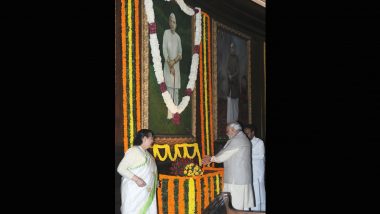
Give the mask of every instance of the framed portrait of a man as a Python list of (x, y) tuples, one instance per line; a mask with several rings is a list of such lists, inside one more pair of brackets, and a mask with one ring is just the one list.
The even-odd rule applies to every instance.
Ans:
[[(180, 104), (185, 92), (189, 77), (194, 39), (194, 18), (184, 13), (175, 1), (155, 1), (153, 6), (155, 17), (156, 29), (163, 72), (166, 87), (175, 105)], [(142, 81), (142, 127), (154, 130), (156, 137), (155, 143), (160, 143), (171, 144), (189, 142), (193, 142), (196, 134), (196, 93), (192, 93), (190, 101), (188, 105), (180, 115), (180, 123), (176, 124), (172, 122), (174, 116), (169, 110), (165, 103), (161, 94), (160, 86), (157, 82), (154, 69), (151, 51), (149, 44), (149, 31), (143, 3), (142, 6), (142, 41)]]
[(244, 125), (252, 122), (251, 115), (252, 106), (251, 105), (251, 38), (248, 36), (234, 29), (216, 21), (213, 21), (213, 26), (212, 30), (213, 34), (213, 76), (214, 118), (214, 124), (218, 124), (214, 132), (216, 139), (222, 140), (228, 138), (225, 134), (225, 128), (228, 123), (238, 121)]

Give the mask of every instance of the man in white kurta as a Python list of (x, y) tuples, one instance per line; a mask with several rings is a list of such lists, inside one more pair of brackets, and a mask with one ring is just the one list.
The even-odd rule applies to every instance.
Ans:
[(224, 181), (223, 192), (231, 192), (231, 200), (233, 208), (240, 210), (246, 210), (253, 209), (254, 205), (252, 186), (252, 180), (251, 173), (252, 175), (250, 143), (248, 139), (241, 130), (241, 126), (236, 122), (227, 125), (226, 131), (229, 139), (223, 149), (214, 156), (205, 156), (202, 161), (203, 164), (208, 164), (211, 162), (224, 163)]
[[(157, 182), (157, 168), (153, 156), (147, 151), (140, 146), (134, 146), (128, 149), (124, 157), (116, 170), (122, 175), (121, 194), (121, 198), (122, 202), (121, 211), (122, 214), (135, 214), (139, 213), (150, 214), (157, 214), (156, 190)], [(142, 186), (145, 182), (146, 186)], [(139, 182), (143, 183), (141, 186)]]
[(255, 204), (254, 211), (266, 211), (266, 195), (264, 179), (265, 167), (265, 149), (263, 141), (255, 136), (255, 129), (252, 125), (248, 125), (244, 130), (248, 137), (251, 141), (252, 147), (252, 160), (253, 184), (255, 196)]
[[(164, 31), (162, 47), (163, 45), (163, 55), (165, 60), (164, 65), (164, 78), (167, 89), (171, 96), (175, 105), (178, 105), (179, 100), (178, 99), (178, 92), (181, 87), (180, 67), (180, 63), (179, 63), (182, 58), (182, 49), (180, 36), (176, 32), (176, 19), (174, 13), (171, 13), (169, 17), (169, 24), (170, 28)], [(172, 119), (173, 115), (168, 109), (167, 119)]]

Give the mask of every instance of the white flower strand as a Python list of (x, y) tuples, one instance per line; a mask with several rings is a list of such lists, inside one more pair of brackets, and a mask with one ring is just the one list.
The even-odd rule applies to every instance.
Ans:
[(190, 16), (193, 16), (195, 12), (194, 11), (193, 9), (188, 7), (184, 2), (183, 0), (176, 0), (177, 3), (183, 12)]
[(165, 103), (167, 107), (170, 111), (171, 112), (178, 112), (178, 108), (174, 103), (169, 92), (168, 91), (164, 91), (166, 92), (162, 93), (163, 98)]
[[(191, 72), (189, 76), (189, 81), (187, 86), (185, 87), (188, 88), (193, 89), (194, 87), (195, 82), (197, 79), (197, 72)], [(195, 53), (197, 54), (193, 54), (191, 66), (190, 70), (193, 71), (193, 70), (197, 71), (199, 62), (199, 54)]]
[[(164, 79), (161, 58), (158, 39), (156, 33), (152, 33), (150, 36), (150, 41), (151, 53), (153, 60), (153, 65), (157, 82), (159, 84), (163, 83)], [(190, 100), (190, 96), (187, 95), (182, 98), (181, 102), (177, 107), (174, 103), (168, 91), (165, 91), (162, 95), (164, 101), (167, 107), (171, 113), (182, 113), (187, 106)], [(190, 68), (189, 81), (186, 88), (193, 90), (195, 86), (195, 82), (197, 78), (197, 74), (199, 62), (199, 53), (194, 53), (192, 57), (192, 62)], [(201, 9), (197, 7), (195, 8), (199, 11), (196, 14), (196, 24), (194, 46), (199, 45), (201, 40)], [(148, 23), (151, 24), (155, 22), (155, 16), (153, 8), (153, 4), (152, 0), (145, 0), (144, 2), (146, 15)], [(189, 7), (181, 0), (175, 0), (180, 7), (183, 12), (192, 17), (195, 13), (193, 9)]]
[(161, 57), (159, 49), (159, 45), (157, 37), (157, 34), (151, 34), (150, 39), (151, 53), (153, 61), (153, 65), (155, 73), (156, 79), (158, 83), (159, 84), (163, 82), (164, 82), (164, 78), (163, 74)]
[(145, 0), (144, 2), (146, 14), (147, 15), (147, 19), (148, 23), (153, 23), (155, 20), (155, 16), (153, 8), (153, 4), (152, 0)]
[(196, 35), (194, 43), (195, 45), (199, 45), (201, 41), (201, 30), (202, 32), (201, 23), (202, 23), (201, 16), (201, 9), (196, 7), (199, 11), (196, 16), (196, 18), (195, 25), (196, 23), (195, 35)]

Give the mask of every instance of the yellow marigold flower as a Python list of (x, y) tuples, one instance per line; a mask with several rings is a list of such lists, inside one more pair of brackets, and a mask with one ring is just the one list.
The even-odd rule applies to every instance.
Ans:
[(199, 173), (197, 172), (193, 173), (196, 175), (199, 175)]
[(184, 174), (187, 174), (187, 170), (184, 170)]

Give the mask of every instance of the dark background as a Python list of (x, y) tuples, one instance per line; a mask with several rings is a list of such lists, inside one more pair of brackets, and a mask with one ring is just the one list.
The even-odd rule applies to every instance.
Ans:
[(376, 212), (376, 194), (379, 190), (377, 170), (379, 166), (377, 151), (379, 147), (378, 123), (380, 110), (378, 51), (380, 47), (380, 38), (376, 26), (379, 21), (378, 6), (343, 1), (323, 2), (281, 1), (283, 2), (269, 2), (267, 9), (267, 67), (268, 71), (267, 136), (266, 142), (267, 160), (267, 176), (268, 213), (279, 213), (287, 209), (292, 213), (316, 213), (320, 212), (333, 213), (353, 213)]
[[(378, 6), (357, 2), (343, 1), (317, 2), (293, 1), (281, 2), (267, 2), (266, 15), (267, 68), (267, 100), (266, 165), (267, 213), (366, 213), (376, 213), (379, 188), (377, 172), (379, 168), (378, 154), (380, 141), (378, 132), (379, 110), (379, 35), (376, 29), (379, 23)], [(3, 80), (6, 89), (3, 98), (5, 131), (3, 135), (4, 141), (3, 157), (4, 185), (11, 188), (4, 189), (7, 201), (3, 204), (18, 214), (22, 209), (41, 213), (74, 213), (111, 213), (114, 208), (115, 160), (114, 141), (115, 42), (115, 5), (111, 1), (109, 5), (83, 2), (68, 5), (60, 2), (46, 4), (39, 2), (20, 3), (16, 5), (4, 5), (5, 13), (0, 16), (3, 25), (5, 68)], [(205, 9), (206, 0), (194, 1)], [(233, 1), (217, 1), (225, 3)]]

